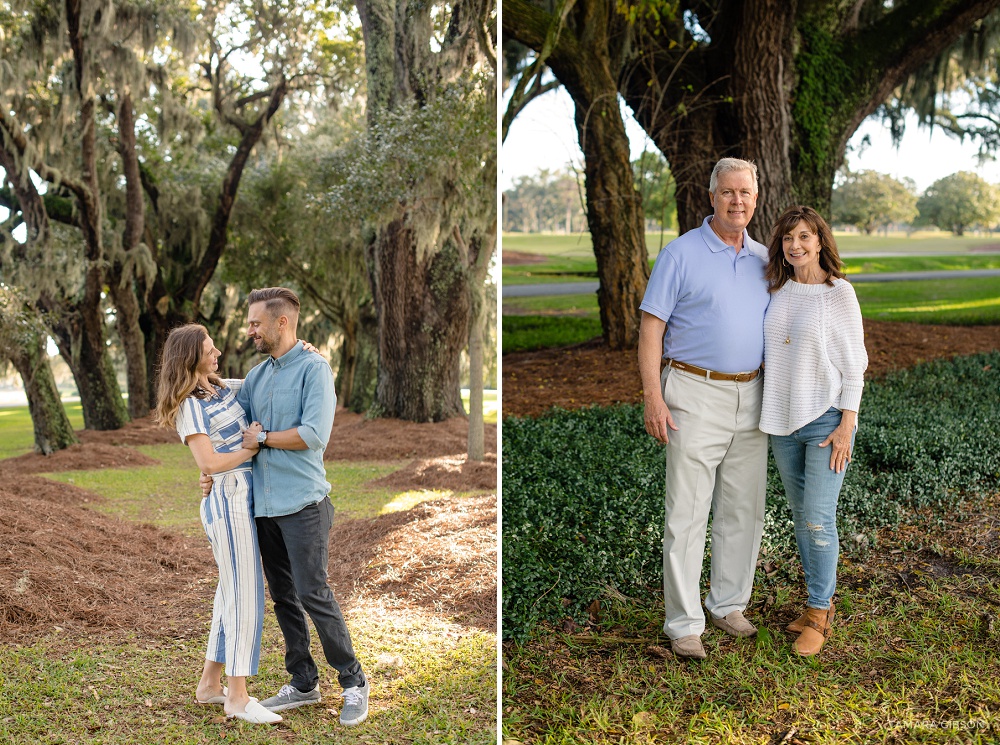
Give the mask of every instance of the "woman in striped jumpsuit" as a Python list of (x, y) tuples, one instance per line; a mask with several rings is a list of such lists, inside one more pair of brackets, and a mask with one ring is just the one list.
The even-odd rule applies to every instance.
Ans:
[[(242, 380), (222, 380), (217, 375), (219, 352), (204, 326), (189, 324), (171, 330), (162, 352), (156, 418), (162, 426), (173, 426), (192, 453), (201, 472), (214, 476), (213, 488), (202, 501), (200, 515), (220, 572), (204, 669), (195, 694), (199, 703), (223, 703), (227, 716), (255, 723), (276, 723), (282, 718), (264, 708), (247, 693), (246, 677), (258, 672), (264, 607), (264, 586), (253, 511), (251, 459), (258, 451), (243, 448), (242, 431), (250, 428), (244, 411), (235, 398)], [(222, 686), (223, 670), (228, 678), (228, 689)]]

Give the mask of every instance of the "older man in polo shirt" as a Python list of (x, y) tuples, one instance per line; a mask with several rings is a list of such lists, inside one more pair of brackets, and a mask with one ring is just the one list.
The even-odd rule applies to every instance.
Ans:
[(764, 314), (770, 300), (764, 275), (768, 249), (750, 238), (745, 228), (753, 216), (758, 194), (756, 165), (744, 160), (725, 157), (714, 166), (709, 188), (714, 214), (663, 248), (657, 258), (641, 306), (639, 365), (643, 383), (646, 431), (666, 446), (666, 505), (663, 555), (666, 631), (675, 656), (699, 659), (706, 657), (701, 638), (706, 623), (701, 603), (700, 582), (709, 512), (713, 514), (710, 587), (705, 603), (713, 624), (733, 636), (752, 636), (758, 630), (742, 616), (750, 597), (763, 526), (767, 437), (758, 428), (761, 410)]

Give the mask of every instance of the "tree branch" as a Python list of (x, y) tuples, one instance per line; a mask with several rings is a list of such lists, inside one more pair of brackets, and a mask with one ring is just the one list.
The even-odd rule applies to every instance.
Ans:
[(861, 122), (890, 97), (892, 91), (929, 60), (942, 53), (976, 22), (1000, 6), (1000, 0), (914, 0), (898, 5), (888, 14), (852, 38), (850, 34), (844, 40), (854, 47), (852, 58), (860, 78), (876, 80), (872, 93), (858, 108), (851, 121), (849, 131), (853, 132)]

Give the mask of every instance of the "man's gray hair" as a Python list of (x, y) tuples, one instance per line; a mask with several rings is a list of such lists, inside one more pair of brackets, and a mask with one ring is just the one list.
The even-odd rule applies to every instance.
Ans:
[(715, 166), (711, 175), (709, 190), (712, 194), (716, 194), (718, 178), (719, 174), (742, 171), (750, 171), (753, 177), (754, 194), (759, 191), (757, 169), (756, 165), (751, 161), (731, 157), (727, 157), (719, 160)]

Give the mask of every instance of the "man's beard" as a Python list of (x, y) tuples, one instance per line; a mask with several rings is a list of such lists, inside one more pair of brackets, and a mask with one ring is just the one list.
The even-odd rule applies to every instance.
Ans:
[(272, 346), (269, 342), (264, 339), (260, 337), (256, 337), (254, 341), (255, 347), (259, 353), (264, 354), (270, 354), (272, 350)]

